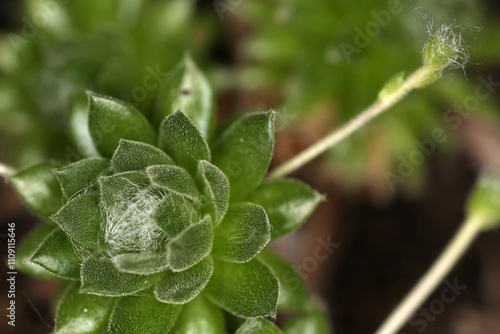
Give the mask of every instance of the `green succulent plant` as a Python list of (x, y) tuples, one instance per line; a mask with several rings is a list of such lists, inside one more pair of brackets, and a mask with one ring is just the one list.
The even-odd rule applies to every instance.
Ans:
[[(261, 317), (276, 317), (277, 309), (305, 312), (312, 315), (312, 323), (318, 322), (305, 288), (296, 272), (284, 261), (263, 249), (269, 242), (295, 230), (304, 222), (323, 197), (301, 182), (289, 179), (262, 182), (272, 156), (275, 116), (273, 112), (244, 113), (212, 139), (213, 117), (212, 92), (193, 62), (187, 57), (163, 88), (163, 108), (157, 109), (156, 118), (162, 120), (156, 128), (134, 107), (120, 100), (88, 92), (88, 133), (100, 156), (87, 158), (65, 165), (55, 162), (44, 162), (20, 171), (8, 179), (28, 208), (48, 223), (25, 238), (18, 252), (21, 269), (42, 278), (58, 277), (68, 281), (57, 304), (55, 333), (128, 333), (225, 333), (223, 311), (247, 320), (237, 333), (280, 333), (279, 329)], [(290, 327), (305, 326), (300, 320)]]

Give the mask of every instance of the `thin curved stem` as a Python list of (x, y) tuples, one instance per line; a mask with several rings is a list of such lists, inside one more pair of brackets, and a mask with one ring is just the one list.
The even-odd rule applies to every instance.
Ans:
[(276, 179), (284, 176), (296, 170), (338, 143), (389, 108), (399, 101), (413, 89), (423, 87), (422, 82), (429, 83), (428, 79), (432, 77), (439, 70), (422, 66), (411, 75), (395, 90), (389, 95), (384, 97), (383, 99), (379, 99), (353, 119), (343, 126), (328, 135), (297, 155), (274, 170), (268, 175), (268, 179)]
[(15, 169), (12, 168), (6, 165), (0, 163), (0, 176), (6, 178), (16, 173)]
[(482, 225), (473, 219), (468, 219), (462, 225), (456, 233), (448, 245), (431, 267), (414, 287), (406, 296), (383, 323), (374, 334), (394, 334), (406, 323), (419, 307), (443, 280), (452, 268), (458, 261), (482, 229)]

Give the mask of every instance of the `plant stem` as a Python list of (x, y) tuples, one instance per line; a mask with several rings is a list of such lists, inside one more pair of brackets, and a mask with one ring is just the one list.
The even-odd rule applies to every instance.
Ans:
[(284, 176), (296, 170), (338, 143), (347, 137), (377, 116), (394, 105), (412, 90), (431, 82), (427, 80), (433, 76), (440, 70), (422, 66), (416, 70), (402, 82), (402, 84), (389, 95), (381, 99), (376, 100), (373, 104), (363, 111), (357, 116), (346, 124), (328, 135), (277, 168), (268, 175), (268, 179), (276, 179)]
[(395, 333), (408, 321), (411, 316), (417, 309), (428, 297), (441, 282), (451, 269), (456, 263), (481, 231), (483, 226), (475, 219), (469, 219), (464, 222), (448, 245), (431, 267), (414, 287), (406, 296), (383, 323), (374, 334), (391, 334)]
[(2, 176), (5, 178), (6, 178), (16, 173), (16, 171), (12, 168), (6, 165), (0, 163), (0, 176)]

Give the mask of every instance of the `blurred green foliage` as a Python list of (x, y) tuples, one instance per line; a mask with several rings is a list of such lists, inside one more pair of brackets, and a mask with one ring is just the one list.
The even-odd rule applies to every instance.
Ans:
[(84, 144), (87, 138), (70, 138), (66, 129), (70, 127), (85, 128), (87, 100), (85, 94), (86, 89), (118, 97), (136, 106), (147, 113), (154, 102), (156, 89), (174, 65), (188, 52), (195, 58), (202, 54), (212, 42), (216, 27), (213, 13), (201, 13), (196, 9), (194, 0), (157, 1), (153, 0), (25, 0), (24, 5), (24, 15), (19, 20), (19, 30), (3, 34), (0, 43), (0, 131), (3, 143), (10, 143), (2, 149), (2, 159), (19, 166), (29, 164), (47, 157), (73, 161), (96, 153)]
[[(472, 66), (466, 67), (467, 79), (461, 69), (445, 75), (445, 79), (409, 96), (380, 121), (376, 121), (330, 151), (333, 171), (346, 180), (359, 184), (369, 183), (387, 191), (385, 172), (397, 173), (403, 159), (408, 161), (411, 153), (420, 150), (418, 142), (431, 137), (434, 129), (443, 128), (447, 134), (445, 142), (435, 146), (440, 150), (454, 146), (455, 123), (447, 112), (455, 103), (462, 104), (467, 96), (474, 96), (476, 87), (481, 84), (474, 71), (483, 66), (482, 74), (491, 72), (487, 66), (496, 65), (500, 49), (497, 39), (500, 25), (487, 15), (485, 1), (459, 0), (385, 0), (339, 1), (319, 0), (308, 2), (296, 0), (239, 1), (219, 0), (203, 5), (193, 0), (109, 0), (24, 0), (24, 15), (19, 20), (19, 30), (3, 34), (0, 43), (0, 153), (3, 160), (17, 166), (29, 164), (47, 157), (73, 161), (97, 153), (85, 144), (90, 140), (77, 130), (86, 127), (86, 89), (113, 96), (129, 102), (148, 114), (156, 100), (156, 86), (186, 51), (203, 66), (208, 63), (207, 51), (214, 43), (239, 41), (237, 45), (224, 45), (229, 52), (238, 45), (239, 71), (232, 68), (219, 86), (270, 93), (277, 102), (279, 129), (325, 113), (332, 129), (356, 115), (374, 100), (383, 84), (397, 72), (404, 71), (408, 74), (420, 65), (422, 48), (428, 37), (428, 25), (433, 22), (436, 29), (442, 22), (468, 25)], [(411, 171), (411, 177), (404, 177), (404, 185), (418, 184), (424, 172), (425, 163)], [(491, 115), (498, 109), (492, 98), (480, 101), (479, 112)], [(223, 18), (234, 13), (252, 28), (245, 34), (237, 34), (240, 22)], [(479, 33), (473, 26), (484, 27)]]
[[(279, 110), (286, 125), (302, 122), (317, 112), (330, 113), (332, 129), (352, 118), (376, 99), (378, 92), (386, 81), (399, 71), (410, 73), (422, 64), (422, 48), (428, 37), (429, 30), (437, 29), (443, 22), (463, 24), (473, 63), (498, 64), (499, 46), (492, 42), (500, 31), (486, 16), (483, 2), (463, 0), (457, 1), (427, 1), (391, 0), (333, 1), (267, 0), (263, 1), (244, 1), (236, 8), (238, 15), (251, 26), (252, 32), (248, 40), (243, 41), (240, 53), (243, 60), (238, 78), (241, 86), (248, 91), (267, 89), (279, 92), (281, 104)], [(408, 160), (411, 153), (420, 150), (418, 142), (431, 137), (434, 129), (441, 128), (449, 134), (443, 144), (436, 144), (437, 149), (454, 147), (453, 130), (442, 111), (453, 107), (453, 103), (462, 104), (465, 97), (475, 94), (475, 89), (480, 83), (473, 72), (467, 70), (467, 79), (461, 69), (445, 75), (445, 79), (411, 95), (381, 118), (331, 150), (330, 155), (333, 168), (346, 180), (359, 184), (368, 183), (384, 191), (389, 190), (384, 175), (387, 170), (396, 174), (402, 158)], [(409, 177), (400, 182), (407, 186), (418, 183), (425, 171), (417, 164)], [(479, 111), (492, 115), (497, 106), (491, 98), (480, 102)], [(483, 27), (479, 35), (477, 26)]]

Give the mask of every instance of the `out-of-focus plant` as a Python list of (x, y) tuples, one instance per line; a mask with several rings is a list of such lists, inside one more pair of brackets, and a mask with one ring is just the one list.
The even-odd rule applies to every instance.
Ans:
[[(246, 90), (260, 90), (264, 87), (279, 92), (284, 121), (290, 124), (303, 121), (317, 112), (328, 112), (336, 126), (350, 119), (375, 98), (383, 82), (392, 76), (395, 67), (409, 72), (419, 61), (420, 47), (435, 31), (431, 24), (460, 22), (468, 25), (469, 36), (464, 36), (463, 45), (481, 45), (479, 53), (470, 47), (472, 61), (484, 63), (497, 59), (500, 50), (494, 45), (482, 45), (493, 38), (498, 29), (486, 22), (481, 12), (481, 5), (473, 1), (404, 1), (388, 0), (348, 2), (323, 0), (311, 2), (295, 0), (275, 0), (271, 1), (244, 1), (234, 9), (252, 28), (249, 39), (243, 42), (239, 53), (242, 63), (239, 81)], [(452, 103), (462, 104), (463, 98), (475, 95), (475, 89), (481, 83), (473, 76), (463, 81), (464, 70), (452, 74), (444, 73), (444, 82), (426, 89), (395, 107), (396, 116), (390, 117), (357, 134), (331, 151), (332, 163), (331, 168), (341, 173), (344, 179), (356, 183), (368, 183), (381, 189), (389, 190), (386, 171), (396, 171), (402, 163), (399, 157), (408, 160), (410, 153), (422, 150), (420, 141), (430, 135), (433, 129), (441, 128), (450, 134), (445, 142), (434, 145), (434, 150), (454, 147), (453, 131), (447, 131), (454, 122), (451, 115), (439, 112), (440, 108), (453, 109)], [(415, 185), (424, 174), (421, 164), (410, 166), (412, 175), (394, 184)], [(490, 99), (481, 101), (479, 110), (488, 116), (495, 113), (494, 103)], [(475, 24), (484, 26), (477, 39)]]
[(498, 170), (484, 170), (480, 174), (469, 194), (465, 209), (465, 218), (462, 224), (452, 239), (433, 264), (413, 288), (387, 318), (376, 332), (376, 334), (393, 334), (398, 332), (417, 310), (420, 305), (424, 302), (446, 276), (480, 234), (483, 232), (500, 227), (500, 174)]
[[(156, 91), (177, 61), (186, 51), (195, 57), (202, 54), (211, 43), (215, 29), (213, 15), (197, 10), (194, 0), (155, 1), (151, 0), (113, 0), (109, 1), (87, 0), (26, 0), (24, 15), (19, 21), (19, 30), (3, 34), (0, 43), (0, 129), (4, 141), (10, 143), (4, 150), (10, 161), (18, 166), (34, 162), (49, 156), (73, 161), (92, 152), (81, 137), (82, 131), (78, 131), (85, 119), (86, 97), (83, 91), (90, 89), (118, 97), (137, 107), (146, 114), (150, 112)], [(79, 145), (72, 150), (67, 149), (70, 140)], [(74, 130), (70, 135), (67, 125)]]

